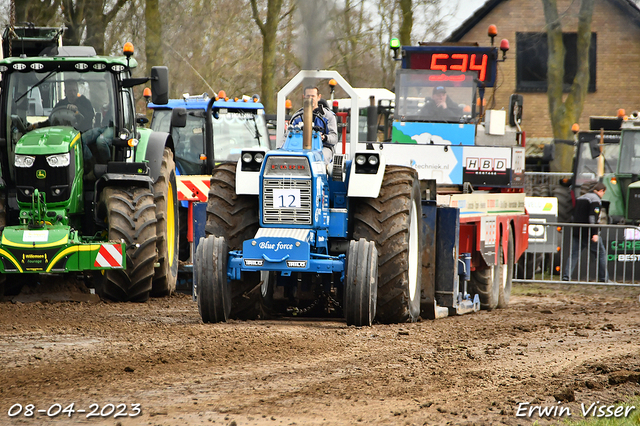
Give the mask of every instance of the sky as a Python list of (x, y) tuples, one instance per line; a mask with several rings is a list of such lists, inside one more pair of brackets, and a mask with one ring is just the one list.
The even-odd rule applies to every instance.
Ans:
[(459, 26), (468, 18), (480, 7), (484, 4), (486, 0), (459, 0), (458, 10), (454, 17), (449, 21), (448, 29), (447, 33), (449, 34), (455, 29)]

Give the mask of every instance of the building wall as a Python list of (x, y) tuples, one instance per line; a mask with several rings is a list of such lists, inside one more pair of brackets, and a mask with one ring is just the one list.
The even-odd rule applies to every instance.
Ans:
[[(597, 32), (597, 51), (596, 92), (588, 93), (579, 123), (581, 129), (588, 129), (590, 116), (616, 115), (619, 108), (624, 108), (627, 114), (640, 109), (640, 26), (611, 0), (595, 0), (591, 32)], [(542, 0), (504, 0), (460, 40), (466, 42), (477, 42), (484, 46), (491, 45), (487, 33), (488, 25), (495, 24), (499, 31), (494, 43), (497, 47), (503, 38), (510, 40), (510, 50), (507, 54), (507, 60), (499, 64), (498, 77), (495, 95), (496, 109), (507, 108), (510, 94), (516, 92), (515, 32), (545, 32), (545, 24)], [(553, 137), (549, 118), (547, 94), (523, 92), (524, 101), (523, 126), (528, 139), (549, 138)], [(577, 16), (580, 2), (574, 2), (570, 0), (558, 0), (558, 10), (562, 17), (563, 32), (575, 32), (577, 28)]]

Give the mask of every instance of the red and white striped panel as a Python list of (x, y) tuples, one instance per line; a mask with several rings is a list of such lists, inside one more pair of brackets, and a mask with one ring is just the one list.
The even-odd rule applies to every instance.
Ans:
[(100, 248), (93, 267), (100, 267), (123, 268), (123, 259), (121, 245), (119, 244), (102, 244)]
[(205, 175), (185, 175), (183, 176), (177, 176), (177, 195), (179, 201), (196, 201), (207, 202), (208, 194), (211, 176)]

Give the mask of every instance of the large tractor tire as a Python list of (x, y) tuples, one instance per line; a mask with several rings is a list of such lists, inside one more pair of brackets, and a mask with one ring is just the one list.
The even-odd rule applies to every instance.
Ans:
[[(236, 194), (235, 185), (236, 163), (223, 163), (214, 168), (212, 172), (208, 197), (205, 231), (207, 236), (212, 235), (224, 238), (230, 250), (240, 250), (244, 241), (254, 237), (259, 227), (259, 205), (257, 196), (240, 195)], [(264, 279), (273, 279), (273, 274), (262, 274), (255, 272), (244, 272), (241, 280), (231, 282), (231, 304), (230, 317), (241, 319), (257, 319), (265, 316), (264, 307), (262, 301), (262, 287), (268, 287), (264, 283)]]
[(106, 207), (109, 241), (124, 241), (126, 253), (126, 269), (116, 269), (106, 270), (103, 274), (97, 289), (101, 297), (116, 301), (144, 302), (148, 300), (152, 287), (152, 282), (154, 275), (154, 265), (157, 259), (156, 246), (156, 230), (157, 226), (156, 211), (153, 194), (149, 189), (136, 187), (128, 188), (109, 187), (104, 189), (102, 199)]
[(154, 186), (154, 198), (156, 206), (156, 231), (157, 235), (156, 244), (159, 267), (155, 269), (152, 287), (152, 296), (157, 297), (170, 295), (175, 291), (178, 272), (179, 234), (180, 230), (176, 181), (175, 164), (172, 151), (168, 148), (164, 148), (160, 175)]
[[(507, 255), (506, 263), (502, 263), (500, 270), (500, 284), (498, 302), (497, 307), (501, 309), (507, 307), (509, 303), (512, 287), (512, 283), (514, 271), (514, 264), (515, 252), (513, 231), (510, 225), (507, 230), (508, 234)], [(500, 256), (502, 260), (504, 257), (504, 248), (501, 243), (500, 248)]]
[(420, 232), (421, 202), (418, 175), (414, 169), (400, 166), (387, 166), (378, 198), (363, 198), (354, 202), (354, 217), (353, 240), (363, 239), (375, 242), (378, 253), (378, 269), (377, 320), (383, 323), (415, 322), (420, 314), (421, 262), (420, 248), (422, 244)]
[(226, 322), (230, 318), (231, 304), (231, 294), (230, 283), (227, 277), (228, 248), (224, 237), (209, 236), (201, 240), (196, 251), (194, 269), (194, 278), (197, 283), (197, 300), (199, 312), (204, 323)]
[(560, 185), (555, 185), (552, 189), (551, 197), (557, 197), (558, 203), (558, 222), (563, 223), (570, 223), (572, 218), (573, 210), (573, 205), (570, 188)]
[[(504, 270), (504, 260), (503, 256), (499, 256), (498, 263), (491, 266), (485, 265), (485, 267), (471, 272), (469, 284), (469, 294), (478, 294), (481, 305), (481, 309), (488, 310), (492, 310), (498, 307), (500, 293), (500, 289), (503, 285), (502, 278), (502, 274)], [(502, 249), (499, 238), (496, 242), (496, 249), (500, 254)]]
[(358, 241), (350, 241), (346, 259), (346, 267), (344, 289), (344, 311), (347, 325), (364, 326), (371, 326), (376, 314), (378, 269), (377, 265), (378, 255), (374, 242), (359, 239)]

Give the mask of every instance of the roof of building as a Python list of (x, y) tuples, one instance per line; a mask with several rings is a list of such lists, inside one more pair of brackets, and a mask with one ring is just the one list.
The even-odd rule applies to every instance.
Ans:
[[(492, 12), (494, 8), (505, 0), (487, 0), (482, 6), (457, 28), (453, 30), (451, 34), (444, 40), (448, 42), (458, 42), (485, 17)], [(640, 8), (631, 0), (608, 0), (623, 11), (628, 16), (638, 25), (640, 26)]]

